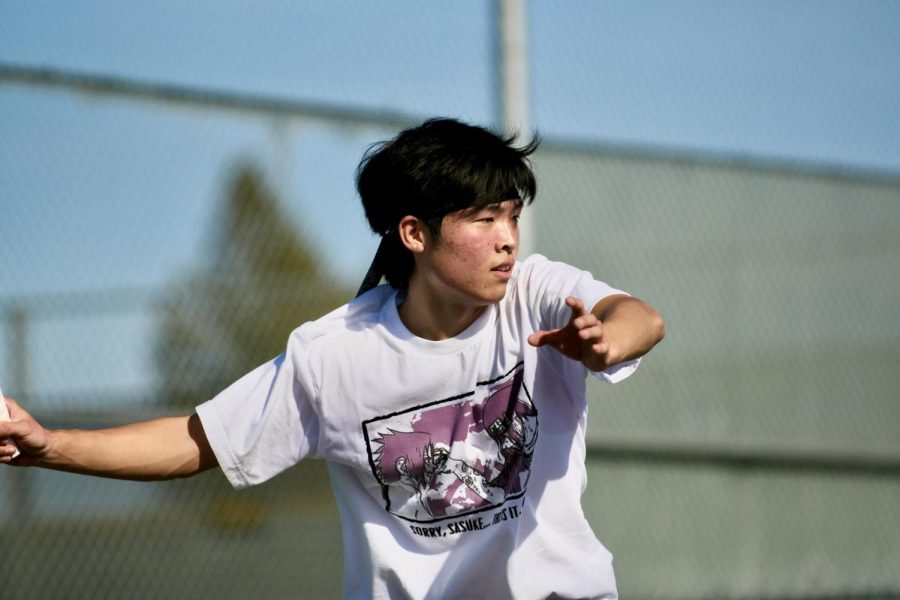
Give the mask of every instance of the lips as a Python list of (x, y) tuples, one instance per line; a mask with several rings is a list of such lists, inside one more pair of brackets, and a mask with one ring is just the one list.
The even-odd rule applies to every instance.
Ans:
[(504, 263), (491, 269), (492, 272), (496, 273), (503, 281), (510, 279), (513, 268), (513, 263)]

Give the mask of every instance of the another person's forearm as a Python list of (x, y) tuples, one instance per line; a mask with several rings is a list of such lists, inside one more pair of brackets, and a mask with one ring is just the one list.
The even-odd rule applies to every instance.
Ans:
[(163, 480), (189, 476), (216, 465), (197, 415), (189, 417), (172, 417), (143, 422), (103, 430), (62, 430), (48, 431), (48, 444), (45, 452), (34, 458), (34, 465), (52, 469), (83, 474), (131, 480)]

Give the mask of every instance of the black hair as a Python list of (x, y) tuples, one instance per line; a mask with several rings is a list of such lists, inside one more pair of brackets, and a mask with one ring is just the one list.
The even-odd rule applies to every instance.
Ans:
[(400, 242), (396, 229), (398, 223), (406, 214), (422, 219), (435, 237), (439, 237), (441, 223), (445, 215), (462, 209), (479, 208), (505, 200), (516, 199), (528, 205), (536, 196), (536, 182), (528, 157), (536, 150), (540, 140), (536, 135), (524, 146), (514, 146), (517, 135), (501, 137), (483, 128), (451, 119), (430, 119), (420, 126), (404, 130), (393, 139), (375, 144), (369, 148), (357, 168), (356, 185), (371, 229), (382, 236), (382, 241), (359, 293), (377, 285), (383, 275), (391, 286), (400, 289), (405, 288), (414, 266), (412, 253)]

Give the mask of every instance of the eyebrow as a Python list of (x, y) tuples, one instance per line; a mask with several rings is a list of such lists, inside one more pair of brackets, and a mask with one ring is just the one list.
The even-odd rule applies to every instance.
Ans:
[[(500, 212), (502, 203), (508, 200), (504, 200), (485, 205), (476, 210), (488, 210), (492, 212)], [(515, 209), (521, 209), (524, 205), (523, 201), (517, 198), (513, 199), (509, 199), (515, 202)]]
[[(494, 214), (501, 212), (501, 204), (507, 200), (503, 200), (479, 206), (471, 206), (462, 210), (460, 214), (468, 216), (472, 216), (484, 211)], [(515, 198), (510, 198), (509, 200), (515, 201), (515, 211), (524, 208), (524, 203), (521, 199)]]

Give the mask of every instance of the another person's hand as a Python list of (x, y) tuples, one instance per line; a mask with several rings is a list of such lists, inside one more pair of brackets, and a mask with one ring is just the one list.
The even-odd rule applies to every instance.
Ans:
[[(24, 466), (31, 465), (47, 452), (49, 441), (48, 433), (29, 413), (22, 408), (12, 399), (6, 398), (0, 401), (5, 400), (10, 416), (10, 422), (0, 421), (0, 463), (20, 465)], [(13, 456), (17, 450), (21, 453), (13, 460)]]

